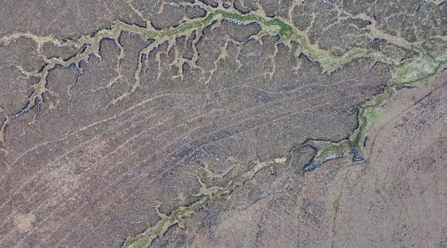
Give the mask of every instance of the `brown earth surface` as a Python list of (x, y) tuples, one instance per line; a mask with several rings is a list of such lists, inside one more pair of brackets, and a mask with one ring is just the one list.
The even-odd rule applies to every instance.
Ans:
[(288, 166), (265, 168), (252, 179), (224, 199), (215, 202), (205, 210), (185, 219), (184, 227), (175, 226), (168, 230), (165, 235), (154, 242), (154, 247), (273, 247), (277, 246), (288, 247), (447, 247), (446, 233), (447, 227), (445, 220), (447, 213), (446, 193), (445, 160), (447, 145), (446, 133), (447, 93), (447, 70), (432, 81), (428, 88), (403, 89), (381, 110), (390, 114), (379, 117), (377, 127), (372, 130), (365, 148), (368, 154), (368, 160), (354, 163), (348, 158), (333, 160), (326, 163), (320, 168), (305, 174), (293, 167), (293, 158)]
[[(208, 1), (41, 1), (6, 1), (0, 9), (0, 203), (0, 247), (396, 247), (447, 247), (446, 171), (447, 129), (445, 116), (447, 105), (447, 28), (447, 9), (445, 1), (307, 1)], [(309, 141), (327, 144), (349, 144), (349, 154), (327, 151)], [(304, 170), (318, 158), (325, 162), (312, 171)], [(365, 109), (381, 112), (376, 116), (368, 115)]]

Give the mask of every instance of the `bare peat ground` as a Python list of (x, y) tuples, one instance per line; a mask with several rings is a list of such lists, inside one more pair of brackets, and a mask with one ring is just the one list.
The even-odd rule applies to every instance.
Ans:
[(380, 247), (384, 244), (391, 247), (447, 247), (447, 225), (445, 220), (447, 215), (446, 193), (447, 181), (445, 176), (446, 166), (445, 158), (447, 146), (446, 133), (447, 127), (446, 123), (447, 70), (431, 81), (430, 87), (421, 87), (400, 90), (396, 95), (381, 111), (389, 113), (378, 118), (377, 127), (372, 130), (365, 147), (368, 154), (368, 161), (353, 163), (347, 159), (334, 160), (324, 164), (325, 170), (317, 170), (306, 178), (306, 186), (301, 199), (299, 229), (299, 243), (304, 247)]
[[(2, 118), (0, 140), (0, 247), (273, 247), (321, 247), (446, 246), (445, 172), (444, 151), (447, 144), (444, 115), (446, 106), (447, 14), (445, 1), (409, 1), (404, 3), (372, 1), (142, 1), (85, 2), (21, 1), (4, 2), (0, 11), (0, 113)], [(367, 160), (351, 162), (353, 150)]]

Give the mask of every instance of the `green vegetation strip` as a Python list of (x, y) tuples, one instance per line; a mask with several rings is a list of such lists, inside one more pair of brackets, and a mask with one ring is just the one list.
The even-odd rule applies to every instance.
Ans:
[[(210, 195), (206, 197), (190, 206), (185, 208), (180, 208), (171, 213), (171, 215), (159, 221), (154, 227), (149, 229), (145, 232), (138, 236), (133, 238), (128, 238), (122, 247), (130, 247), (134, 248), (141, 247), (147, 247), (151, 244), (152, 240), (158, 236), (162, 235), (168, 228), (182, 221), (182, 217), (183, 218), (188, 215), (205, 206), (211, 199)], [(215, 192), (215, 194), (221, 194), (223, 190), (220, 189)]]
[[(260, 24), (263, 28), (268, 30), (267, 27), (279, 27), (277, 31), (281, 36), (281, 41), (294, 40), (298, 41), (300, 45), (299, 53), (307, 54), (311, 59), (319, 62), (324, 71), (329, 73), (337, 69), (343, 65), (354, 59), (362, 57), (368, 57), (376, 59), (392, 65), (399, 65), (399, 63), (389, 58), (370, 49), (354, 49), (339, 57), (333, 57), (328, 51), (319, 49), (318, 46), (310, 44), (305, 37), (305, 33), (299, 31), (279, 18), (267, 18), (254, 14), (242, 15), (220, 9), (215, 10), (209, 10), (208, 15), (201, 20), (183, 23), (177, 27), (164, 30), (156, 30), (150, 27), (146, 28), (128, 24), (121, 21), (116, 21), (110, 29), (101, 29), (92, 36), (83, 36), (76, 39), (64, 42), (48, 37), (39, 37), (28, 33), (22, 34), (14, 34), (12, 38), (23, 36), (29, 37), (36, 41), (40, 47), (46, 42), (68, 46), (73, 45), (77, 47), (87, 46), (86, 50), (67, 61), (64, 61), (56, 58), (46, 59), (47, 64), (41, 73), (33, 73), (41, 78), (40, 82), (34, 86), (34, 92), (28, 100), (28, 109), (34, 107), (36, 100), (41, 98), (42, 94), (46, 92), (46, 77), (49, 70), (57, 64), (64, 66), (68, 66), (73, 63), (77, 63), (82, 60), (87, 60), (91, 53), (97, 54), (101, 40), (105, 38), (118, 39), (122, 31), (126, 31), (138, 34), (144, 39), (153, 38), (160, 40), (163, 39), (173, 39), (178, 35), (187, 33), (193, 30), (200, 30), (214, 21), (224, 18), (234, 20), (241, 23), (256, 22)], [(414, 65), (409, 65), (402, 63), (403, 71), (406, 69), (413, 73), (417, 73), (417, 70), (413, 70)], [(432, 65), (429, 64), (426, 69), (430, 69)], [(421, 58), (428, 60), (425, 55)]]
[(253, 177), (256, 173), (262, 169), (286, 162), (286, 157), (278, 158), (268, 161), (262, 163), (258, 162), (256, 164), (252, 169), (238, 176), (233, 180), (229, 182), (225, 188), (217, 188), (210, 190), (211, 192), (200, 200), (188, 207), (181, 207), (170, 214), (170, 215), (163, 218), (155, 225), (136, 237), (132, 237), (127, 239), (123, 246), (125, 248), (140, 248), (149, 247), (154, 239), (163, 235), (167, 231), (169, 227), (182, 222), (184, 218), (192, 214), (196, 211), (204, 207), (215, 199), (231, 193), (235, 188), (240, 186)]
[(381, 114), (382, 106), (392, 98), (396, 93), (398, 88), (404, 85), (413, 84), (427, 80), (431, 78), (447, 66), (447, 61), (437, 62), (427, 56), (422, 56), (410, 61), (402, 63), (394, 67), (394, 77), (384, 93), (377, 96), (362, 107), (359, 114), (359, 125), (349, 139), (338, 142), (328, 142), (310, 141), (309, 145), (316, 147), (318, 151), (311, 164), (305, 168), (309, 171), (318, 167), (326, 161), (347, 156), (354, 153), (355, 158), (361, 159), (365, 157), (365, 152), (363, 148), (366, 137), (369, 132), (374, 126), (376, 120)]
[(47, 82), (46, 79), (49, 70), (58, 64), (66, 67), (73, 63), (77, 63), (82, 60), (87, 60), (91, 53), (97, 54), (101, 40), (105, 38), (118, 39), (122, 31), (126, 31), (138, 34), (144, 39), (152, 38), (159, 39), (172, 39), (179, 34), (183, 34), (196, 29), (201, 29), (215, 20), (227, 18), (241, 22), (247, 22), (254, 21), (259, 23), (264, 26), (278, 26), (280, 35), (285, 39), (290, 38), (293, 33), (293, 27), (289, 25), (277, 18), (273, 19), (267, 19), (257, 15), (241, 15), (218, 9), (219, 10), (209, 11), (208, 15), (203, 19), (198, 21), (193, 21), (181, 24), (177, 27), (159, 31), (151, 28), (144, 28), (119, 21), (114, 22), (112, 28), (99, 30), (94, 36), (83, 36), (76, 39), (64, 42), (48, 37), (39, 37), (28, 33), (20, 34), (15, 34), (10, 38), (12, 39), (24, 36), (32, 39), (37, 42), (39, 49), (46, 42), (68, 46), (73, 45), (77, 47), (87, 46), (86, 50), (66, 61), (61, 60), (57, 58), (46, 59), (47, 64), (43, 70), (39, 73), (33, 73), (40, 78), (39, 83), (33, 86), (34, 90), (33, 94), (29, 97), (27, 108), (31, 109), (36, 104), (36, 100), (41, 98), (43, 93), (47, 91), (46, 86)]

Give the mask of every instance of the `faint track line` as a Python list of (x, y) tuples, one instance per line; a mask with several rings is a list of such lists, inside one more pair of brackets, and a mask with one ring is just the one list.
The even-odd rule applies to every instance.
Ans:
[[(175, 165), (172, 165), (167, 168), (165, 168), (160, 172), (162, 173), (158, 173), (158, 176), (150, 182), (146, 184), (151, 184), (155, 182), (155, 180), (159, 178), (165, 171), (173, 167)], [(284, 115), (276, 119), (275, 120), (279, 119), (284, 118), (284, 117), (298, 113), (302, 112), (301, 111), (297, 111), (292, 113)], [(108, 188), (115, 185), (118, 180), (114, 180), (116, 181), (112, 184), (112, 183), (109, 184), (105, 190), (107, 191)], [(217, 141), (213, 141), (204, 145), (209, 145), (218, 141), (220, 140), (215, 140)], [(318, 107), (324, 106), (331, 103), (326, 103), (324, 104), (316, 106)], [(183, 160), (175, 164), (178, 164), (182, 162), (184, 162), (185, 159), (183, 159)], [(308, 109), (311, 109), (315, 108), (315, 106), (310, 108)], [(257, 126), (254, 126), (249, 129), (252, 129)], [(349, 97), (342, 99), (343, 100), (349, 99), (347, 98)], [(107, 202), (103, 202), (102, 205), (103, 205)], [(161, 159), (158, 161), (162, 160), (164, 159)], [(270, 122), (273, 121), (272, 119)], [(169, 157), (170, 155), (166, 156)], [(62, 238), (65, 239), (65, 238), (66, 237)], [(264, 124), (266, 123), (261, 123)], [(137, 189), (140, 190), (142, 189)], [(307, 108), (306, 110), (308, 110)], [(249, 130), (248, 128), (247, 130)]]
[[(233, 115), (226, 118), (231, 119), (232, 117), (240, 115), (249, 110), (255, 110), (260, 107), (266, 107), (266, 105), (273, 104), (275, 103), (288, 101), (294, 98), (297, 98), (303, 96), (301, 95), (297, 95), (299, 96), (294, 96), (286, 98), (282, 98), (261, 106), (257, 106), (247, 109), (245, 109), (239, 112), (235, 115)], [(110, 117), (82, 128), (75, 132), (70, 135), (72, 135), (79, 132), (80, 131), (85, 130), (100, 123), (106, 122), (117, 118), (117, 115)], [(212, 133), (215, 133), (219, 131), (222, 131), (224, 129), (219, 129), (198, 138), (193, 141), (196, 141), (202, 139), (208, 135)], [(256, 115), (256, 116), (249, 118), (245, 119), (242, 121), (236, 122), (238, 123), (242, 123), (259, 116), (261, 115)], [(120, 113), (119, 115), (122, 115), (124, 113), (136, 108), (136, 105)], [(145, 103), (152, 101), (152, 100), (156, 97), (149, 99), (148, 99), (140, 103), (139, 102), (140, 106)], [(188, 133), (190, 133), (195, 130), (198, 129), (206, 127), (206, 125), (204, 126), (199, 126), (189, 131)], [(168, 147), (174, 143), (175, 142), (172, 142), (162, 148), (162, 150), (166, 149)], [(173, 152), (169, 153), (169, 155), (165, 157), (165, 158), (171, 155), (177, 151), (179, 149), (175, 149)], [(306, 101), (311, 99), (313, 98), (308, 98), (310, 99), (302, 99), (302, 101)], [(279, 92), (277, 93), (280, 94), (284, 94), (284, 92)], [(297, 91), (302, 88), (298, 88), (294, 91)], [(267, 113), (271, 112), (276, 111), (275, 109)], [(285, 92), (290, 94), (293, 92)], [(157, 97), (164, 96), (162, 95), (158, 96), (155, 96)], [(61, 138), (65, 140), (66, 137)], [(29, 150), (25, 152), (25, 153), (29, 152)], [(38, 146), (43, 145), (42, 143)], [(124, 146), (120, 146), (119, 148), (123, 147)], [(19, 159), (17, 157), (16, 161)], [(109, 185), (107, 188), (111, 185), (109, 183)], [(313, 86), (315, 85), (311, 85), (309, 86)], [(317, 97), (321, 97), (323, 96), (319, 96)], [(266, 123), (262, 123), (260, 124), (264, 124)], [(162, 135), (164, 135), (165, 131)], [(117, 180), (115, 180), (116, 184)], [(129, 139), (128, 141), (125, 142), (129, 142)], [(182, 137), (184, 133), (183, 132)], [(166, 130), (169, 131), (171, 130)], [(207, 145), (209, 144), (204, 144)]]

